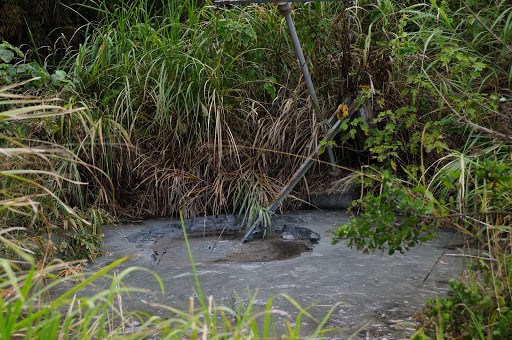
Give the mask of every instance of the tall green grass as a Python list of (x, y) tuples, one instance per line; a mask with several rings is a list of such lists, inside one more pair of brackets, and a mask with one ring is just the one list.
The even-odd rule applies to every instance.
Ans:
[[(61, 107), (57, 98), (41, 98), (20, 92), (21, 86), (32, 83), (33, 79), (24, 82), (0, 87), (0, 106), (2, 110), (0, 116), (0, 156), (3, 161), (0, 167), (0, 222), (2, 228), (25, 226), (24, 231), (17, 231), (18, 237), (15, 241), (35, 252), (38, 260), (42, 264), (59, 253), (66, 254), (70, 257), (88, 257), (92, 259), (101, 251), (100, 224), (105, 222), (104, 215), (94, 210), (76, 210), (68, 199), (70, 192), (66, 189), (86, 184), (82, 182), (76, 167), (82, 165), (85, 170), (89, 167), (68, 149), (54, 142), (45, 142), (29, 136), (31, 126), (39, 123), (40, 128), (46, 124), (53, 125), (60, 117), (78, 113), (82, 108)], [(87, 214), (94, 218), (91, 224), (86, 217)], [(12, 249), (4, 248), (5, 252), (12, 253)]]
[[(306, 90), (302, 81), (284, 23), (273, 6), (237, 6), (227, 9), (193, 1), (163, 1), (158, 11), (153, 10), (150, 2), (138, 0), (111, 6), (106, 2), (97, 2), (95, 7), (104, 19), (98, 24), (92, 23), (84, 42), (75, 54), (65, 58), (59, 66), (75, 79), (79, 100), (88, 103), (87, 120), (94, 122), (92, 133), (85, 131), (68, 141), (72, 146), (77, 137), (80, 141), (80, 157), (103, 169), (112, 179), (117, 192), (118, 204), (126, 213), (142, 215), (173, 215), (181, 209), (189, 215), (207, 212), (216, 213), (233, 209), (232, 201), (243, 190), (249, 197), (255, 189), (271, 198), (300, 163), (300, 159), (280, 153), (268, 154), (250, 148), (257, 147), (304, 155), (318, 137), (319, 131), (311, 106), (306, 100)], [(297, 18), (313, 24), (326, 10), (322, 7), (307, 6)], [(268, 173), (269, 164), (288, 164)], [(245, 186), (246, 172), (254, 179), (249, 187)], [(312, 56), (318, 53), (314, 44), (310, 48)], [(320, 36), (327, 40), (324, 26)], [(333, 110), (327, 107), (325, 119)]]

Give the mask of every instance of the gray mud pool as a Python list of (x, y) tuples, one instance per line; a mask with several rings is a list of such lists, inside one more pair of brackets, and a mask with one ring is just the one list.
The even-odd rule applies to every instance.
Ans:
[[(264, 309), (268, 299), (280, 293), (287, 294), (303, 307), (315, 304), (308, 310), (317, 320), (321, 320), (333, 306), (340, 302), (328, 320), (326, 327), (338, 329), (324, 334), (327, 339), (347, 339), (363, 326), (367, 325), (354, 339), (405, 339), (411, 336), (415, 325), (412, 315), (423, 307), (426, 298), (442, 297), (447, 292), (449, 280), (458, 276), (465, 269), (466, 261), (460, 248), (465, 243), (460, 235), (450, 232), (440, 232), (439, 237), (425, 244), (411, 248), (407, 253), (390, 256), (383, 254), (369, 255), (348, 247), (342, 242), (333, 246), (328, 232), (349, 221), (348, 215), (340, 211), (303, 211), (277, 217), (273, 224), (275, 230), (270, 239), (262, 241), (258, 238), (251, 242), (240, 244), (241, 235), (232, 216), (207, 217), (185, 220), (202, 292), (206, 296), (213, 296), (217, 304), (236, 309), (240, 298), (245, 304), (248, 300), (248, 292), (257, 292), (256, 308)], [(140, 302), (147, 300), (186, 310), (189, 298), (195, 295), (195, 282), (179, 220), (155, 219), (136, 224), (128, 224), (103, 228), (108, 254), (98, 258), (96, 263), (88, 265), (88, 269), (98, 269), (123, 256), (136, 255), (121, 265), (118, 270), (131, 266), (145, 267), (159, 275), (165, 286), (165, 297), (161, 295), (158, 283), (151, 275), (143, 271), (133, 272), (123, 281), (127, 286), (149, 289), (155, 295), (133, 296), (133, 302), (126, 302), (126, 307), (167, 317), (169, 312)], [(296, 309), (283, 298), (276, 298), (273, 307), (290, 313), (290, 322), (295, 321)], [(300, 335), (312, 334), (317, 325), (316, 320), (304, 318)], [(276, 324), (285, 320), (287, 315), (276, 316)]]

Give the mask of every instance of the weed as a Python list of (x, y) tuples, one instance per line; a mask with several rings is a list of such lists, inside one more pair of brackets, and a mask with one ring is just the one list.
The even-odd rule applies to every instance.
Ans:
[[(60, 251), (73, 257), (68, 251), (74, 252), (75, 257), (88, 257), (92, 259), (100, 252), (102, 244), (100, 237), (100, 224), (106, 222), (103, 218), (95, 219), (92, 225), (81, 213), (70, 206), (65, 196), (59, 193), (68, 185), (77, 186), (85, 183), (69, 178), (55, 170), (55, 165), (80, 164), (80, 160), (66, 148), (52, 143), (39, 142), (30, 137), (32, 125), (24, 124), (28, 122), (33, 124), (38, 120), (53, 119), (74, 113), (82, 109), (69, 109), (56, 105), (57, 98), (41, 99), (34, 96), (13, 93), (13, 90), (32, 80), (26, 82), (0, 87), (0, 95), (3, 99), (0, 104), (8, 108), (0, 113), (0, 153), (4, 161), (0, 168), (1, 185), (0, 190), (0, 213), (2, 228), (21, 223), (31, 227), (18, 235), (18, 242), (36, 252), (37, 258), (43, 262), (50, 259)], [(55, 233), (63, 238), (57, 245), (52, 237)], [(89, 212), (99, 217), (99, 213)]]

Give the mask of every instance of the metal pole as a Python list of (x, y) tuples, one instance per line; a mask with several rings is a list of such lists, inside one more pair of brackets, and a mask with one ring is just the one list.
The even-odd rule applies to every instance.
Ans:
[[(316, 160), (318, 155), (323, 147), (321, 143), (306, 159), (304, 163), (303, 163), (278, 194), (275, 201), (269, 206), (266, 208), (271, 212), (275, 212), (279, 206), (298, 183)], [(337, 118), (337, 112), (335, 112), (330, 119), (329, 122), (333, 124), (322, 141), (326, 142), (331, 141), (337, 134), (342, 121)], [(248, 230), (242, 239), (242, 243), (247, 242), (255, 231), (261, 228), (262, 219), (259, 217)], [(348, 108), (349, 113), (346, 119), (350, 118), (356, 111), (357, 106), (357, 98)]]
[[(294, 47), (296, 53), (298, 58), (300, 67), (305, 79), (308, 90), (313, 102), (314, 109), (318, 117), (321, 118), (321, 112), (318, 100), (311, 78), (303, 52), (296, 31), (291, 15), (291, 2), (285, 3), (279, 3), (278, 8), (280, 13), (284, 15), (289, 31)], [(338, 168), (335, 166), (336, 162), (332, 148), (330, 146), (326, 146), (327, 151), (331, 165), (332, 172), (331, 176), (337, 176), (340, 172)]]
[(291, 3), (287, 2), (288, 3), (280, 3), (278, 6), (280, 13), (284, 15), (289, 31), (294, 47), (296, 53), (298, 58), (301, 69), (305, 79), (308, 90), (313, 102), (314, 108), (318, 116), (321, 117), (321, 114), (319, 104), (311, 78), (304, 55), (302, 51), (301, 47), (295, 28), (294, 24), (291, 17)]

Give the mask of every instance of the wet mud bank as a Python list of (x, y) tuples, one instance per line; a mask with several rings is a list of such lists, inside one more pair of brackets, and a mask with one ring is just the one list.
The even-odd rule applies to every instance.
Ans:
[[(303, 253), (312, 251), (314, 246), (320, 239), (320, 235), (303, 226), (305, 222), (299, 218), (284, 216), (273, 216), (272, 221), (270, 235), (264, 239), (260, 238), (246, 243), (241, 243), (245, 230), (232, 215), (223, 215), (189, 219), (184, 222), (194, 259), (203, 263), (222, 262), (264, 262), (289, 259), (297, 257)], [(142, 262), (149, 262), (158, 265), (167, 263), (171, 265), (182, 259), (189, 261), (189, 256), (184, 237), (181, 221), (152, 220), (142, 224), (141, 229), (125, 236), (125, 240), (137, 247)]]
[[(413, 332), (414, 324), (412, 315), (421, 309), (427, 298), (442, 296), (446, 293), (450, 279), (458, 276), (466, 266), (462, 250), (452, 245), (464, 243), (460, 235), (450, 232), (441, 232), (438, 238), (408, 251), (404, 255), (366, 254), (341, 244), (331, 246), (330, 231), (349, 221), (349, 217), (342, 211), (303, 211), (281, 216), (273, 223), (274, 229), (270, 240), (239, 243), (242, 231), (232, 216), (210, 217), (187, 220), (186, 225), (200, 283), (205, 296), (213, 296), (217, 304), (236, 309), (240, 300), (247, 303), (247, 291), (257, 292), (256, 308), (264, 309), (268, 299), (280, 293), (285, 293), (304, 307), (314, 305), (308, 310), (317, 320), (303, 319), (301, 335), (312, 334), (320, 320), (338, 303), (325, 326), (338, 329), (325, 334), (325, 339), (346, 339), (364, 325), (367, 325), (354, 339), (407, 339)], [(165, 286), (165, 296), (161, 294), (158, 282), (147, 272), (135, 271), (124, 280), (125, 285), (150, 290), (154, 295), (133, 295), (127, 307), (166, 317), (169, 312), (141, 301), (155, 302), (186, 310), (188, 298), (195, 295), (195, 282), (179, 221), (160, 220), (104, 228), (105, 240), (109, 253), (87, 267), (96, 270), (118, 258), (129, 255), (136, 255), (121, 265), (118, 270), (131, 266), (145, 267), (159, 275)], [(273, 306), (291, 314), (290, 319), (283, 315), (276, 317), (276, 325), (285, 320), (293, 321), (297, 311), (286, 299), (276, 298)]]

